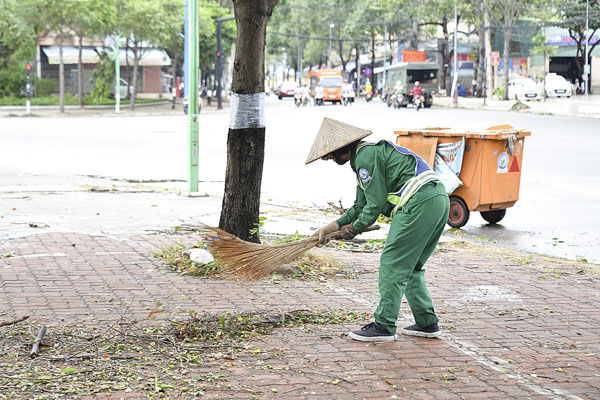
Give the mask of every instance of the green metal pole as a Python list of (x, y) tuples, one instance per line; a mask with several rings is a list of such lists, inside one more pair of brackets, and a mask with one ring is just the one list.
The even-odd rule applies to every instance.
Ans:
[(117, 35), (115, 41), (115, 81), (115, 101), (116, 99), (115, 108), (115, 112), (118, 113), (120, 112), (120, 35)]
[(188, 9), (188, 19), (189, 23), (188, 36), (185, 40), (188, 40), (189, 58), (188, 81), (189, 85), (188, 92), (189, 99), (188, 108), (188, 132), (189, 144), (188, 148), (189, 172), (189, 193), (198, 192), (198, 162), (199, 158), (198, 151), (198, 143), (199, 129), (198, 116), (199, 112), (198, 83), (199, 22), (199, 0), (191, 0)]

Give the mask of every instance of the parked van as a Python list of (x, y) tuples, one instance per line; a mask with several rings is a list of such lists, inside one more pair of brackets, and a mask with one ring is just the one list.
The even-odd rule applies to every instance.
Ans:
[(324, 93), (323, 100), (331, 102), (335, 104), (336, 102), (341, 104), (342, 100), (342, 86), (344, 82), (342, 76), (342, 70), (326, 70), (312, 70), (309, 72), (310, 88), (311, 95), (314, 96), (314, 89), (318, 81), (323, 88)]

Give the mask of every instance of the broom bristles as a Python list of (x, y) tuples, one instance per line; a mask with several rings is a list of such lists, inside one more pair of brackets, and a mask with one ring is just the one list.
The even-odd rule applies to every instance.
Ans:
[[(228, 233), (220, 228), (208, 226), (200, 223), (207, 232), (201, 234), (209, 251), (225, 272), (235, 277), (247, 280), (258, 280), (268, 275), (281, 266), (292, 261), (318, 244), (319, 240), (318, 236), (312, 236), (305, 239), (277, 245), (266, 245), (248, 242)], [(328, 235), (328, 239), (335, 239), (340, 237), (340, 231)], [(376, 225), (367, 229), (366, 231), (376, 230), (380, 227)]]

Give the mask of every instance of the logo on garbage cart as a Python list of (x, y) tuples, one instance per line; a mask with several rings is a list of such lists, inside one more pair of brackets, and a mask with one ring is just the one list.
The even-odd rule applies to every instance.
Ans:
[(507, 153), (506, 152), (502, 152), (498, 157), (497, 162), (498, 170), (497, 168), (497, 173), (507, 173), (508, 171), (508, 167), (509, 157)]

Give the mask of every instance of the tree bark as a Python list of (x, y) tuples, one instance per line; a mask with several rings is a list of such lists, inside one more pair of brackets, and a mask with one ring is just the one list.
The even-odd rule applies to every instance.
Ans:
[[(228, 133), (225, 187), (219, 226), (222, 229), (244, 240), (258, 243), (260, 241), (257, 230), (259, 221), (260, 195), (264, 160), (265, 126), (250, 123), (246, 127), (231, 126)], [(231, 88), (233, 93), (240, 96), (256, 94), (264, 94), (264, 52), (266, 37), (266, 27), (273, 10), (279, 0), (233, 0), (237, 31), (237, 49), (235, 55)], [(233, 117), (236, 110), (232, 107), (231, 112)]]

